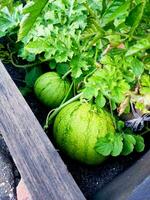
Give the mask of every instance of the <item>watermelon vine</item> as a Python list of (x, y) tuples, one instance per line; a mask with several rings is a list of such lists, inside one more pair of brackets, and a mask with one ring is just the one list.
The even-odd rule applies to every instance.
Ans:
[(105, 157), (110, 156), (128, 155), (134, 151), (141, 152), (145, 149), (144, 136), (149, 132), (150, 110), (150, 25), (149, 17), (150, 3), (148, 0), (139, 1), (123, 0), (78, 0), (74, 1), (70, 0), (38, 0), (26, 1), (25, 6), (21, 3), (10, 0), (9, 3), (2, 1), (0, 4), (0, 36), (2, 39), (0, 46), (0, 56), (3, 62), (12, 63), (14, 67), (21, 68), (25, 71), (25, 87), (20, 89), (24, 95), (33, 92), (42, 103), (49, 107), (50, 111), (47, 117), (45, 128), (54, 126), (54, 135), (59, 147), (69, 155), (74, 154), (74, 158), (83, 162), (90, 164), (96, 164), (101, 162)]

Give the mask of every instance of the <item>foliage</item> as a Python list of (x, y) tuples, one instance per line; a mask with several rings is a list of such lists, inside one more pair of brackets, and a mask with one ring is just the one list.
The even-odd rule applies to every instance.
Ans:
[(6, 35), (7, 34), (13, 34), (14, 31), (15, 33), (15, 29), (18, 25), (19, 27), (19, 24), (21, 20), (21, 13), (20, 13), (22, 9), (22, 5), (18, 5), (13, 9), (13, 7), (10, 11), (8, 6), (7, 8), (6, 6), (1, 8), (0, 17), (0, 37), (2, 37)]
[(48, 0), (39, 1), (37, 0), (34, 2), (30, 2), (24, 7), (23, 12), (24, 15), (20, 24), (20, 27), (18, 35), (18, 40), (20, 40), (24, 38), (28, 33), (29, 32), (36, 21), (36, 20), (39, 16), (42, 11), (46, 5), (48, 1)]
[(6, 2), (1, 0), (0, 5), (0, 37), (4, 37), (10, 40), (12, 44), (5, 53), (1, 53), (5, 49), (1, 44), (0, 48), (0, 55), (5, 61), (7, 56), (13, 64), (11, 53), (17, 56), (16, 61), (26, 62), (30, 65), (23, 65), (24, 68), (29, 67), (26, 71), (26, 82), (28, 88), (32, 87), (35, 80), (39, 75), (39, 69), (34, 67), (43, 63), (47, 66), (49, 71), (56, 71), (62, 76), (68, 76), (73, 83), (74, 94), (81, 92), (83, 101), (90, 101), (97, 105), (97, 109), (107, 108), (112, 116), (116, 130), (115, 136), (109, 135), (101, 141), (97, 141), (95, 148), (97, 152), (103, 155), (110, 155), (114, 156), (123, 155), (129, 155), (134, 149), (139, 152), (144, 149), (144, 144), (143, 137), (134, 133), (130, 132), (123, 126), (118, 126), (119, 120), (117, 114), (120, 116), (125, 113), (133, 112), (130, 108), (131, 103), (144, 114), (148, 112), (150, 89), (150, 59), (149, 55), (150, 49), (150, 23), (149, 19), (150, 3), (148, 0), (137, 0), (133, 1), (129, 0), (37, 0), (27, 1), (25, 7), (20, 3), (14, 3), (10, 0)]
[[(98, 139), (96, 144), (95, 147), (96, 152), (105, 156), (111, 155), (113, 156), (117, 156), (121, 154), (122, 155), (127, 155), (131, 153), (134, 149), (138, 152), (142, 152), (143, 151), (145, 146), (143, 137), (141, 135), (137, 135), (133, 134), (130, 130), (126, 130), (125, 132), (119, 132), (114, 135), (111, 134), (113, 133), (108, 134), (104, 137), (100, 139)], [(119, 123), (122, 123), (120, 120)]]

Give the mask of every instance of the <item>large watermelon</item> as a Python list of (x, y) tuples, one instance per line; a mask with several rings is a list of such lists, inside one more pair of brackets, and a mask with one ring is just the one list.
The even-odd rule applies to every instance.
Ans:
[(110, 133), (114, 134), (114, 128), (112, 120), (109, 114), (109, 113), (104, 110), (98, 111), (97, 110), (95, 106), (89, 103), (81, 103), (80, 101), (76, 101), (72, 103), (63, 108), (56, 117), (54, 124), (54, 136), (55, 140), (58, 145), (59, 148), (65, 152), (72, 158), (88, 164), (98, 164), (104, 161), (106, 157), (103, 156), (97, 153), (94, 148), (96, 143), (97, 139), (103, 137), (107, 134)]
[(64, 80), (55, 72), (47, 72), (39, 77), (35, 83), (34, 88), (35, 93), (38, 99), (44, 104), (49, 107), (54, 108), (60, 105), (60, 104), (68, 92), (70, 87), (70, 85), (69, 81), (65, 80)]

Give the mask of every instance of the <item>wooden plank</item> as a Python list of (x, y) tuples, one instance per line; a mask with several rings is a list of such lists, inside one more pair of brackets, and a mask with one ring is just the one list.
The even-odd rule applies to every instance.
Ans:
[(147, 183), (150, 183), (150, 149), (145, 155), (132, 166), (126, 171), (119, 176), (114, 179), (111, 183), (107, 185), (98, 192), (93, 198), (93, 200), (119, 200), (149, 200), (150, 198), (150, 184)]
[(65, 165), (57, 152), (46, 135), (29, 107), (17, 88), (11, 78), (8, 74), (2, 63), (0, 63), (0, 131), (1, 131), (10, 151), (16, 165), (30, 193), (33, 200), (80, 200), (85, 199), (83, 195), (76, 184), (74, 180), (67, 170)]
[(145, 179), (144, 180), (140, 185), (135, 188), (128, 199), (129, 200), (150, 200), (150, 176)]

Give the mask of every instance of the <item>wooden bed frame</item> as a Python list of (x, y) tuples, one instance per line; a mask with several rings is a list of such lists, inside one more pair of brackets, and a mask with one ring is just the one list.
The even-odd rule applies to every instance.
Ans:
[[(0, 131), (9, 149), (14, 161), (31, 196), (32, 200), (84, 200), (85, 198), (62, 160), (50, 141), (31, 110), (3, 65), (0, 61)], [(136, 189), (143, 185), (146, 181), (150, 180), (148, 177), (150, 173), (150, 151), (146, 155), (128, 170), (105, 187), (93, 197), (93, 199), (102, 200), (124, 200), (136, 193)], [(149, 198), (147, 199), (143, 197), (141, 200), (150, 200), (150, 183), (149, 185)]]

